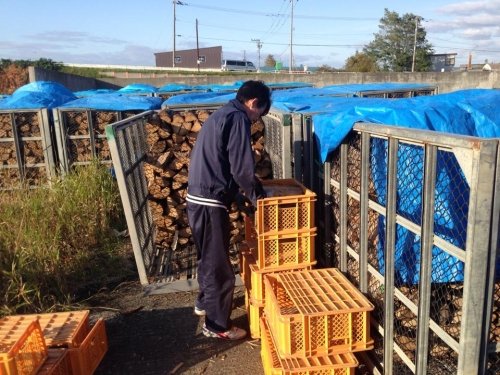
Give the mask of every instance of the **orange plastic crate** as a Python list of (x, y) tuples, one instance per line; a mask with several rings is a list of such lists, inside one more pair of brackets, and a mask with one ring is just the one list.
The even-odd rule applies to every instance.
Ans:
[(241, 279), (244, 285), (247, 289), (251, 289), (251, 276), (250, 265), (256, 263), (254, 256), (250, 250), (249, 249), (246, 251), (241, 251), (240, 254), (240, 273)]
[(38, 320), (32, 318), (28, 324), (18, 324), (19, 320), (14, 317), (4, 318), (0, 320), (0, 375), (31, 375), (36, 373), (47, 357), (47, 349)]
[(265, 318), (261, 318), (260, 322), (261, 330), (261, 356), (265, 375), (354, 375), (358, 362), (354, 356), (350, 353), (342, 353), (319, 357), (309, 357), (293, 359), (283, 359), (278, 354), (267, 323)]
[(267, 198), (257, 200), (256, 221), (258, 235), (291, 230), (295, 231), (311, 229), (315, 227), (314, 218), (314, 206), (316, 199), (316, 194), (302, 185), (294, 179), (283, 179), (279, 180), (266, 180), (262, 182), (265, 190), (267, 194)]
[(94, 373), (108, 349), (108, 342), (103, 319), (99, 319), (87, 335), (79, 347), (68, 349), (69, 358), (72, 371), (72, 375), (90, 375)]
[(67, 349), (63, 348), (48, 349), (48, 357), (36, 375), (67, 375), (72, 373), (71, 371), (68, 353)]
[(264, 277), (269, 274), (272, 273), (290, 272), (304, 270), (312, 269), (316, 262), (294, 265), (278, 270), (279, 271), (260, 270), (256, 263), (249, 263), (250, 279), (250, 284), (246, 287), (249, 291), (251, 300), (258, 301), (264, 305), (265, 300), (265, 296)]
[(89, 310), (82, 310), (80, 311), (50, 313), (38, 314), (18, 315), (7, 317), (5, 319), (18, 322), (15, 324), (27, 326), (33, 319), (38, 319), (40, 324), (47, 347), (78, 347), (84, 340), (88, 333), (88, 324)]
[(373, 341), (370, 336), (369, 313), (373, 309), (373, 305), (354, 286), (339, 270), (332, 268), (267, 275), (265, 279), (266, 296), (265, 305), (265, 313), (280, 357), (295, 357), (314, 356), (368, 350), (373, 348)]
[(257, 234), (255, 224), (252, 218), (248, 216), (245, 216), (244, 219), (245, 237), (244, 237), (246, 242), (250, 244), (252, 244), (256, 242), (257, 238)]
[(277, 270), (302, 264), (309, 264), (315, 261), (315, 246), (314, 242), (316, 234), (316, 228), (306, 231), (268, 234), (259, 235), (258, 242), (258, 250), (257, 263), (260, 270)]
[(248, 313), (248, 317), (250, 330), (250, 335), (253, 339), (257, 339), (261, 337), (260, 326), (260, 318), (262, 317), (264, 310), (264, 304), (258, 301), (254, 301), (251, 299), (249, 299)]

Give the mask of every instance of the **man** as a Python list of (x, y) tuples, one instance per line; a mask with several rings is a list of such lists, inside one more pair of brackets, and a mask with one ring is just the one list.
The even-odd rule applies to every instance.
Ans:
[(211, 115), (203, 125), (191, 154), (189, 173), (187, 201), (187, 212), (194, 242), (197, 248), (199, 293), (194, 308), (195, 314), (206, 317), (203, 332), (204, 336), (233, 340), (243, 339), (246, 335), (246, 331), (232, 325), (230, 318), (232, 308), (235, 277), (229, 258), (230, 225), (228, 209), (242, 189), (246, 197), (255, 207), (256, 199), (266, 197), (260, 181), (254, 175), (254, 159), (251, 144), (250, 124), (269, 112), (271, 104), (271, 91), (262, 81), (246, 81), (238, 91), (236, 97)]

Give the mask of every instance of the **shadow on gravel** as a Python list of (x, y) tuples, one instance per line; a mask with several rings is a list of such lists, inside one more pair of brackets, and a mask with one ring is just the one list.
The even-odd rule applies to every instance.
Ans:
[[(145, 311), (141, 311), (128, 315), (118, 315), (106, 321), (106, 329), (109, 342), (109, 349), (95, 374), (99, 375), (112, 374), (128, 374), (157, 375), (178, 374), (188, 371), (190, 367), (199, 366), (201, 362), (206, 362), (208, 368), (211, 358), (216, 358), (229, 349), (237, 345), (244, 345), (244, 341), (227, 341), (204, 337), (201, 331), (203, 319), (194, 315), (191, 307), (177, 307), (179, 308), (156, 309)], [(235, 325), (248, 329), (248, 322), (245, 314), (234, 319)], [(203, 373), (205, 369), (201, 368), (197, 372)]]

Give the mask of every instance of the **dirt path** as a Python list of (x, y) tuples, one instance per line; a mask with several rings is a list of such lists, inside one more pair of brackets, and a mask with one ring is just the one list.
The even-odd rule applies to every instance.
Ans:
[[(109, 349), (95, 374), (100, 375), (110, 374), (123, 375), (131, 374), (150, 375), (191, 374), (243, 374), (261, 375), (263, 371), (260, 355), (260, 341), (249, 338), (236, 342), (231, 342), (204, 337), (200, 331), (204, 320), (192, 314), (196, 293), (192, 292), (172, 293), (149, 296), (145, 296), (141, 286), (138, 282), (123, 285), (110, 293), (102, 293), (93, 300), (92, 321), (100, 317), (105, 318)], [(244, 303), (244, 287), (237, 287), (235, 293), (235, 307), (232, 318), (236, 325), (249, 329)]]

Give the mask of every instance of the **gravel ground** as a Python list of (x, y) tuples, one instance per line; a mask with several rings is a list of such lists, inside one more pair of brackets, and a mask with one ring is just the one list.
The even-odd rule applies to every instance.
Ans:
[[(139, 282), (123, 283), (112, 291), (102, 291), (92, 299), (91, 319), (104, 318), (109, 342), (109, 348), (95, 375), (116, 374), (166, 375), (173, 374), (245, 374), (259, 375), (264, 374), (260, 354), (260, 341), (249, 338), (233, 342), (204, 337), (201, 331), (204, 318), (193, 315), (193, 308), (197, 292), (183, 292), (146, 296)], [(234, 306), (232, 317), (235, 324), (249, 331), (248, 321), (244, 303), (244, 287), (237, 287), (235, 291)]]

